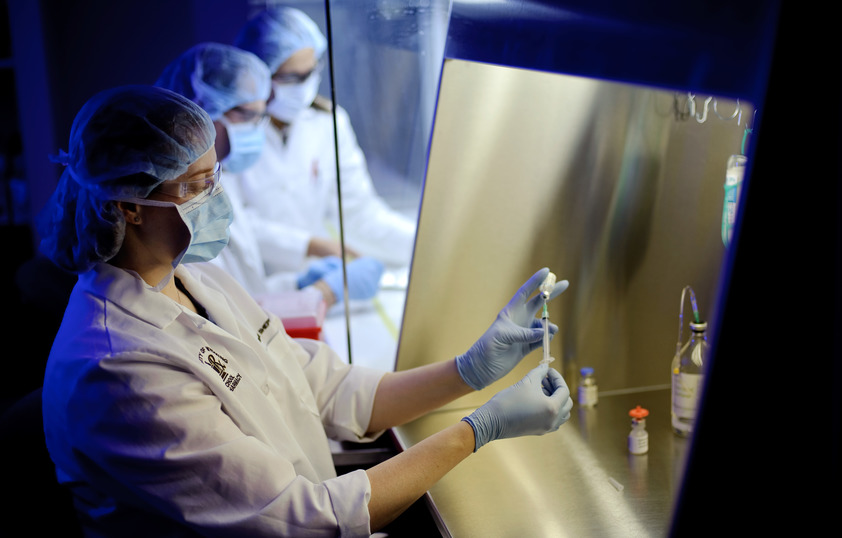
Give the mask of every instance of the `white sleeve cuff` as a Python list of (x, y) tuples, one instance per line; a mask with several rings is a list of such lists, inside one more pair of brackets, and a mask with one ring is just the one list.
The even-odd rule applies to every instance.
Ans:
[(371, 487), (367, 474), (364, 470), (357, 470), (322, 483), (327, 488), (339, 526), (339, 537), (367, 537), (371, 536), (370, 523), (370, 517), (368, 506), (371, 494)]

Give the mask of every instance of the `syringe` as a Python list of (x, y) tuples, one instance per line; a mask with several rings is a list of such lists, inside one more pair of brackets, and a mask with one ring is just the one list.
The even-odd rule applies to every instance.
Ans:
[(545, 279), (539, 288), (541, 296), (543, 300), (542, 316), (543, 334), (543, 358), (540, 364), (548, 364), (555, 359), (549, 356), (549, 319), (547, 305), (550, 295), (554, 288), (556, 281), (556, 275), (550, 272)]

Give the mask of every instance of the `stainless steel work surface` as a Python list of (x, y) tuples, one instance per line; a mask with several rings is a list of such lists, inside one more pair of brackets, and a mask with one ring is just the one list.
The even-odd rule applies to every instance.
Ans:
[[(429, 496), (444, 533), (456, 537), (485, 536), (597, 537), (664, 536), (668, 534), (674, 500), (678, 491), (689, 441), (675, 436), (670, 430), (669, 389), (657, 389), (625, 394), (601, 395), (596, 408), (574, 406), (571, 419), (556, 432), (542, 436), (499, 440), (487, 445), (461, 463), (430, 490)], [(398, 443), (405, 449), (462, 418), (471, 409), (457, 409), (437, 412), (395, 430)], [(627, 448), (627, 436), (631, 429), (628, 411), (639, 404), (650, 411), (646, 426), (649, 433), (649, 452), (644, 455), (630, 455)]]

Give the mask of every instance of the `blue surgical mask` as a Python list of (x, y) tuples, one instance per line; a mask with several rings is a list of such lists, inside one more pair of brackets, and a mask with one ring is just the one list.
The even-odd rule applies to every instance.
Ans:
[(276, 119), (289, 124), (293, 123), (300, 113), (312, 104), (318, 93), (318, 89), (321, 81), (321, 75), (314, 73), (302, 82), (294, 84), (279, 84), (273, 81), (273, 97), (267, 105), (267, 112)]
[(175, 207), (190, 233), (190, 242), (186, 250), (177, 258), (173, 262), (173, 268), (182, 262), (186, 263), (205, 262), (214, 259), (227, 245), (229, 238), (229, 227), (233, 220), (233, 207), (221, 185), (217, 184), (212, 192), (187, 201), (181, 204), (156, 200), (130, 198), (125, 200), (143, 205), (147, 205), (163, 207)]
[(219, 119), (226, 128), (230, 149), (228, 156), (223, 159), (221, 163), (225, 169), (233, 173), (239, 173), (249, 168), (257, 162), (263, 148), (265, 137), (265, 126), (269, 117), (256, 123), (252, 122), (232, 123), (223, 116)]
[(207, 200), (196, 204), (184, 204), (177, 206), (180, 214), (191, 234), (191, 241), (181, 261), (185, 263), (204, 262), (209, 261), (218, 256), (228, 243), (229, 239), (229, 227), (233, 220), (233, 210), (230, 201), (221, 186), (217, 187)]

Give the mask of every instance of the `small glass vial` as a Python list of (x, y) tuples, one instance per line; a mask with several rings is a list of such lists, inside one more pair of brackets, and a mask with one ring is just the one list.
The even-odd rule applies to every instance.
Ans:
[(629, 411), (629, 415), (632, 419), (631, 422), (632, 429), (628, 436), (628, 449), (631, 454), (638, 455), (647, 453), (649, 446), (649, 438), (648, 433), (645, 428), (645, 418), (650, 414), (648, 410), (639, 405)]
[(591, 367), (583, 367), (580, 371), (580, 377), (578, 385), (578, 405), (585, 407), (592, 407), (597, 405), (598, 401), (597, 383), (594, 374), (594, 369)]
[(693, 430), (698, 409), (699, 399), (702, 391), (704, 366), (708, 356), (708, 346), (705, 335), (707, 325), (704, 321), (699, 323), (689, 323), (692, 333), (690, 339), (681, 349), (679, 354), (675, 355), (672, 362), (671, 419), (672, 428), (675, 434), (682, 437), (689, 437)]

